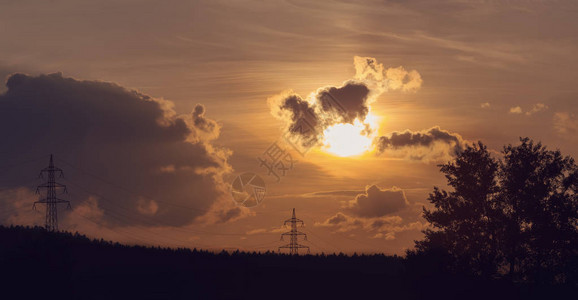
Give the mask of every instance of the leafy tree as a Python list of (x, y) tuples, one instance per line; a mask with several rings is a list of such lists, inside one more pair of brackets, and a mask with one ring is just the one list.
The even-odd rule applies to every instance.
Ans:
[(496, 178), (499, 164), (490, 156), (486, 146), (480, 142), (466, 148), (454, 161), (440, 166), (448, 182), (453, 191), (448, 192), (435, 187), (428, 199), (434, 206), (434, 210), (424, 209), (424, 218), (433, 225), (434, 229), (426, 229), (425, 234), (425, 240), (416, 242), (416, 248), (420, 251), (445, 249), (456, 263), (451, 267), (461, 269), (458, 271), (469, 271), (479, 275), (489, 276), (495, 273), (497, 255), (496, 248), (496, 207), (493, 196), (497, 190), (497, 183)]
[(482, 276), (507, 275), (511, 278), (545, 283), (562, 282), (576, 282), (576, 269), (578, 242), (578, 168), (572, 158), (562, 156), (559, 150), (551, 151), (527, 138), (521, 138), (518, 146), (507, 145), (502, 152), (504, 160), (496, 161), (481, 142), (468, 147), (453, 161), (440, 166), (440, 171), (445, 174), (448, 184), (453, 190), (449, 192), (435, 187), (428, 199), (434, 206), (433, 210), (424, 209), (424, 218), (434, 226), (425, 231), (425, 240), (416, 242), (416, 249), (421, 252), (445, 250), (453, 260), (452, 268), (457, 271), (468, 271)]
[(500, 165), (499, 177), (501, 190), (499, 197), (501, 209), (504, 213), (502, 222), (504, 231), (502, 239), (501, 250), (507, 260), (509, 276), (541, 282), (567, 282), (565, 267), (576, 255), (578, 232), (577, 228), (578, 212), (578, 169), (572, 157), (563, 157), (559, 150), (553, 151), (548, 150), (539, 143), (535, 144), (529, 138), (523, 138), (520, 145), (515, 146), (509, 145), (503, 149), (504, 160)]

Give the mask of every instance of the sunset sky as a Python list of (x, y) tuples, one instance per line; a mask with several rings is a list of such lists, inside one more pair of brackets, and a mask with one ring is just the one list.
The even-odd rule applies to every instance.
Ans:
[[(44, 225), (44, 206), (32, 211), (39, 171), (47, 166), (51, 152), (66, 177), (57, 179), (67, 185), (72, 209), (59, 206), (60, 229), (127, 243), (213, 249), (273, 250), (287, 242), (278, 240), (293, 207), (306, 226), (302, 228), (312, 252), (404, 253), (429, 225), (420, 215), (434, 186), (447, 187), (437, 165), (448, 161), (467, 144), (481, 139), (499, 159), (502, 146), (527, 136), (565, 154), (578, 158), (578, 1), (276, 1), (156, 1), (0, 0), (0, 77), (6, 82), (0, 86), (0, 220), (2, 224)], [(249, 208), (236, 204), (231, 193), (231, 184), (238, 175), (248, 172), (257, 174), (265, 181), (266, 191), (262, 204)], [(283, 136), (295, 138), (294, 125), (307, 113), (316, 121), (316, 143), (302, 156)], [(293, 167), (277, 180), (259, 160), (275, 144), (293, 159)], [(326, 93), (345, 107), (343, 113), (323, 106)]]

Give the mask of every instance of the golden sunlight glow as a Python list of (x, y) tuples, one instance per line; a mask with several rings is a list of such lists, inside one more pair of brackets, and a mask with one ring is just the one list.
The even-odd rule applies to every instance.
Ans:
[(350, 156), (359, 155), (370, 150), (372, 145), (373, 134), (364, 134), (365, 126), (360, 121), (355, 120), (354, 124), (338, 124), (328, 127), (324, 132), (325, 141), (324, 142), (323, 150), (332, 154), (343, 157)]

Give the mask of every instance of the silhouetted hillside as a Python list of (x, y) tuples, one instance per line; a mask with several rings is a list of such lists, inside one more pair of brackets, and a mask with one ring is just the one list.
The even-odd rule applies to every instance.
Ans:
[(374, 298), (401, 299), (438, 298), (451, 299), (518, 298), (522, 299), (548, 297), (553, 299), (571, 291), (568, 287), (534, 287), (512, 284), (505, 281), (488, 281), (456, 274), (452, 275), (444, 271), (445, 259), (443, 255), (433, 252), (411, 255), (407, 258), (379, 255), (366, 256), (322, 255), (293, 256), (270, 253), (220, 253), (183, 249), (150, 248), (93, 240), (79, 234), (46, 232), (43, 228), (0, 227), (0, 266), (3, 294), (12, 295), (3, 299), (28, 299), (50, 295), (50, 299), (156, 299), (285, 299), (290, 298), (317, 299), (363, 299)]

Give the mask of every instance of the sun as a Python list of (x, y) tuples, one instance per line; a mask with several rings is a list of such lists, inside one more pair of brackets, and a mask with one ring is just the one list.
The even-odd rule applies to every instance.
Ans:
[(344, 157), (360, 155), (372, 149), (373, 134), (366, 134), (365, 130), (366, 128), (364, 124), (357, 119), (353, 124), (344, 123), (336, 124), (325, 129), (324, 134), (323, 150), (337, 156)]

